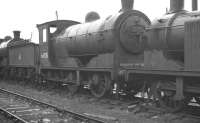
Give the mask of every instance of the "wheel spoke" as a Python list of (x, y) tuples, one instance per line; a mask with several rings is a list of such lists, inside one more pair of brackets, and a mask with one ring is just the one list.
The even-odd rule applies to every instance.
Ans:
[(101, 76), (97, 74), (94, 74), (90, 85), (91, 89), (91, 93), (96, 97), (99, 98), (104, 96), (109, 89), (109, 86), (110, 82), (108, 78), (105, 78), (108, 76), (104, 75)]
[(175, 91), (163, 90), (160, 88), (162, 84), (163, 83), (159, 83), (159, 82), (154, 84), (157, 84), (152, 86), (157, 88), (150, 88), (154, 90), (151, 90), (153, 94), (155, 100), (157, 100), (159, 105), (161, 108), (165, 108), (166, 110), (170, 112), (174, 112), (178, 111), (182, 109), (186, 103), (182, 103), (186, 101), (184, 100), (178, 100), (180, 101), (174, 100)]

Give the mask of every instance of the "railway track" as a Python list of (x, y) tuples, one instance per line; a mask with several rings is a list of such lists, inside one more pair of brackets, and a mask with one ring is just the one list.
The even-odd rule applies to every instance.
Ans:
[(191, 103), (185, 107), (182, 112), (185, 116), (191, 117), (197, 119), (199, 119), (200, 121), (200, 106), (195, 103)]
[(62, 109), (50, 104), (46, 103), (40, 101), (23, 95), (9, 91), (4, 89), (0, 89), (0, 112), (5, 115), (10, 119), (17, 123), (65, 123), (106, 123), (105, 121), (91, 117), (86, 116), (72, 111)]
[(150, 102), (147, 101), (147, 103), (141, 103), (139, 106), (141, 110), (142, 108), (145, 112), (147, 111), (152, 113), (156, 116), (161, 116), (165, 114), (171, 114), (175, 117), (172, 119), (179, 119), (186, 118), (193, 119), (199, 121), (198, 123), (200, 122), (200, 105), (193, 101), (192, 101), (188, 104), (183, 107), (183, 108), (179, 110), (174, 112), (175, 111), (168, 110), (167, 108), (163, 107), (157, 107), (155, 103), (150, 100)]

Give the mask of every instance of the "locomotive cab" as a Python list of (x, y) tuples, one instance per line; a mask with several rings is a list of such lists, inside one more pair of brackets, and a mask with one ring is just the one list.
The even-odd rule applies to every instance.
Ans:
[(53, 61), (51, 62), (55, 61), (53, 60), (55, 56), (54, 55), (54, 49), (52, 49), (52, 46), (54, 42), (53, 42), (52, 38), (59, 34), (64, 29), (72, 25), (80, 23), (78, 22), (67, 20), (55, 20), (57, 21), (52, 21), (37, 25), (37, 26), (39, 33), (39, 39), (40, 55), (40, 61), (41, 59), (40, 63), (43, 65), (45, 65), (49, 66), (53, 64), (48, 61)]

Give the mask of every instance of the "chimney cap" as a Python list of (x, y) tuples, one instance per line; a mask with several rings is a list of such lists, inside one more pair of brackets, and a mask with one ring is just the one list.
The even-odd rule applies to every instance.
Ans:
[(13, 33), (20, 33), (22, 31), (16, 30), (14, 30)]
[(14, 39), (20, 39), (20, 32), (22, 31), (16, 30), (13, 31), (14, 37)]

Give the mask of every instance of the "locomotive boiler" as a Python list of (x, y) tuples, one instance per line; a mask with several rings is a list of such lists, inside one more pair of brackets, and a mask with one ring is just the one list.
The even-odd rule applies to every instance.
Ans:
[[(184, 10), (184, 0), (170, 0), (170, 10), (165, 15), (160, 18), (153, 21), (152, 24), (148, 30), (149, 39), (148, 37), (149, 44), (149, 49), (151, 49), (151, 51), (154, 51), (154, 54), (150, 55), (152, 53), (146, 52), (149, 60), (145, 63), (150, 67), (155, 67), (165, 69), (182, 69), (184, 66), (184, 46), (185, 32), (185, 28), (184, 24), (189, 20), (200, 16), (200, 12), (194, 12), (197, 8), (197, 1), (193, 0), (193, 12), (187, 12), (189, 11)], [(162, 61), (158, 60), (162, 58), (166, 60)], [(156, 64), (155, 62), (157, 58), (158, 59)], [(158, 62), (162, 62), (163, 63), (158, 63)]]
[(132, 54), (136, 54), (142, 52), (144, 48), (145, 43), (143, 39), (144, 39), (144, 35), (145, 27), (147, 27), (148, 26), (150, 22), (148, 18), (141, 12), (135, 10), (127, 11), (127, 9), (122, 9), (120, 12), (115, 15), (108, 16), (106, 19), (99, 19), (91, 22), (87, 22), (83, 24), (79, 24), (73, 25), (65, 29), (62, 33), (55, 37), (54, 38), (53, 40), (55, 40), (52, 45), (53, 48), (55, 52), (55, 56), (63, 57), (67, 54), (72, 57), (76, 57), (80, 59), (81, 61), (81, 57), (94, 56), (101, 54), (110, 53), (114, 52), (116, 45), (115, 41), (119, 41), (119, 44), (123, 47), (125, 51)]

